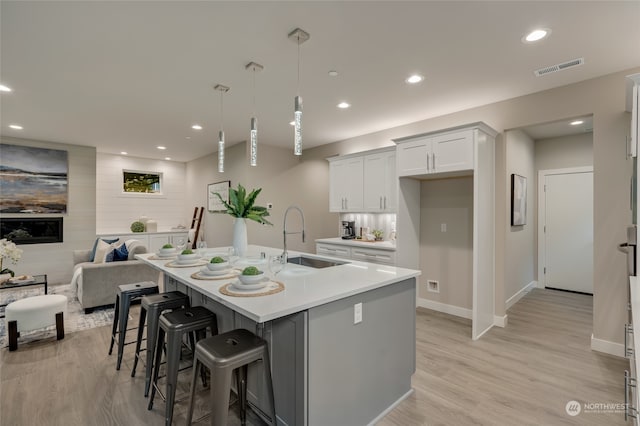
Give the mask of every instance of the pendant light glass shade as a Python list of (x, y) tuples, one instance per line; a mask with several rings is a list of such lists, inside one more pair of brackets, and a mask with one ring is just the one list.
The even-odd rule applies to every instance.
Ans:
[(224, 131), (220, 130), (219, 132), (218, 145), (218, 172), (223, 174), (224, 170), (224, 159), (225, 161), (224, 154), (225, 146)]
[(296, 96), (294, 102), (294, 155), (302, 155), (302, 99), (300, 96)]
[(288, 38), (296, 43), (298, 46), (297, 75), (297, 94), (294, 100), (294, 154), (298, 156), (302, 155), (302, 99), (299, 94), (300, 80), (300, 45), (305, 42), (310, 38), (310, 34), (299, 28), (297, 28), (288, 34)]
[(225, 149), (225, 137), (223, 127), (224, 117), (223, 98), (225, 93), (231, 88), (218, 84), (214, 86), (214, 90), (220, 91), (220, 128), (218, 140), (218, 166), (217, 168), (219, 173), (224, 173)]
[(257, 143), (257, 119), (254, 117), (251, 118), (250, 137), (250, 166), (257, 166), (257, 152), (258, 148)]

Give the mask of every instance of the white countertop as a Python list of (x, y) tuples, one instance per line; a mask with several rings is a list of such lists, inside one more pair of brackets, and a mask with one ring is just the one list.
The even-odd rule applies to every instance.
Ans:
[(383, 250), (394, 251), (396, 250), (395, 242), (389, 241), (365, 241), (353, 239), (343, 239), (338, 237), (336, 238), (331, 238), (315, 239), (316, 243), (323, 243), (339, 245), (350, 246)]
[[(277, 276), (277, 280), (284, 283), (286, 290), (272, 295), (256, 297), (234, 297), (221, 294), (218, 289), (232, 280), (197, 280), (189, 277), (202, 266), (183, 268), (170, 268), (165, 266), (169, 260), (148, 260), (154, 253), (147, 253), (136, 257), (195, 290), (257, 322), (262, 323), (347, 297), (382, 287), (407, 279), (419, 276), (421, 271), (390, 266), (350, 260), (346, 264), (320, 269), (290, 264)], [(281, 254), (282, 250), (278, 249), (258, 246), (249, 246), (248, 258), (257, 261), (262, 251), (268, 256)], [(227, 247), (207, 249), (207, 257), (219, 254), (226, 255)], [(305, 253), (305, 256), (323, 259), (334, 259), (327, 256), (321, 256)], [(270, 275), (266, 261), (262, 266), (256, 265)], [(289, 251), (289, 258), (298, 254), (300, 252)], [(243, 267), (243, 258), (236, 266)]]

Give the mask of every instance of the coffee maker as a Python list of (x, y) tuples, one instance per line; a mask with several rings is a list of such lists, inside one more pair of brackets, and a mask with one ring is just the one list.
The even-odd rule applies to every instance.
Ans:
[(355, 221), (342, 221), (341, 238), (344, 239), (354, 239), (356, 238), (355, 227)]

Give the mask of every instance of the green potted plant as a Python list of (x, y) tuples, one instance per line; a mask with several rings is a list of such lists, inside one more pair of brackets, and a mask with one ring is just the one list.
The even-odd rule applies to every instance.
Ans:
[(248, 245), (247, 240), (246, 219), (252, 220), (261, 224), (272, 225), (266, 218), (270, 215), (266, 207), (255, 205), (256, 200), (261, 191), (261, 188), (255, 189), (248, 193), (242, 185), (238, 184), (238, 189), (229, 188), (229, 201), (223, 199), (219, 193), (215, 193), (227, 210), (226, 213), (236, 218), (234, 225), (233, 246), (238, 256), (244, 256)]

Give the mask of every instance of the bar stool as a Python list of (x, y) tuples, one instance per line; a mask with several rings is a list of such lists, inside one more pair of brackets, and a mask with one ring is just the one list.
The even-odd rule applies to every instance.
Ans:
[(159, 324), (160, 316), (164, 311), (177, 309), (185, 307), (190, 307), (189, 297), (183, 293), (178, 291), (172, 291), (164, 293), (148, 295), (142, 298), (134, 363), (132, 368), (131, 377), (135, 376), (138, 361), (140, 356), (141, 346), (145, 324), (145, 320), (148, 314), (147, 326), (145, 374), (145, 384), (144, 397), (148, 396), (151, 382), (153, 361), (155, 353), (155, 348)]
[(134, 342), (129, 342), (125, 343), (125, 336), (127, 331), (127, 325), (130, 306), (132, 301), (146, 295), (159, 293), (158, 285), (153, 282), (149, 281), (145, 282), (119, 285), (116, 294), (114, 316), (111, 340), (109, 352), (111, 356), (115, 340), (116, 333), (118, 336), (118, 353), (116, 369), (120, 369), (124, 348), (124, 346)]
[(151, 392), (148, 409), (152, 410), (155, 394), (158, 389), (158, 377), (166, 334), (166, 357), (167, 361), (166, 380), (166, 394), (165, 425), (171, 425), (174, 405), (182, 342), (183, 337), (187, 333), (206, 334), (206, 328), (210, 327), (212, 336), (217, 334), (217, 319), (215, 314), (202, 306), (196, 306), (163, 313), (160, 317), (159, 326), (155, 352), (154, 371)]
[(238, 385), (238, 396), (240, 403), (240, 413), (242, 426), (246, 423), (246, 386), (247, 368), (250, 363), (262, 359), (263, 367), (263, 375), (268, 392), (267, 396), (270, 404), (272, 425), (276, 425), (274, 396), (272, 384), (268, 346), (266, 341), (245, 329), (238, 329), (201, 340), (196, 345), (194, 360), (194, 367), (191, 384), (187, 425), (191, 425), (194, 405), (196, 380), (199, 370), (203, 365), (210, 369), (211, 373), (210, 393), (212, 412), (211, 426), (223, 426), (227, 424), (230, 385), (232, 372), (236, 370)]

